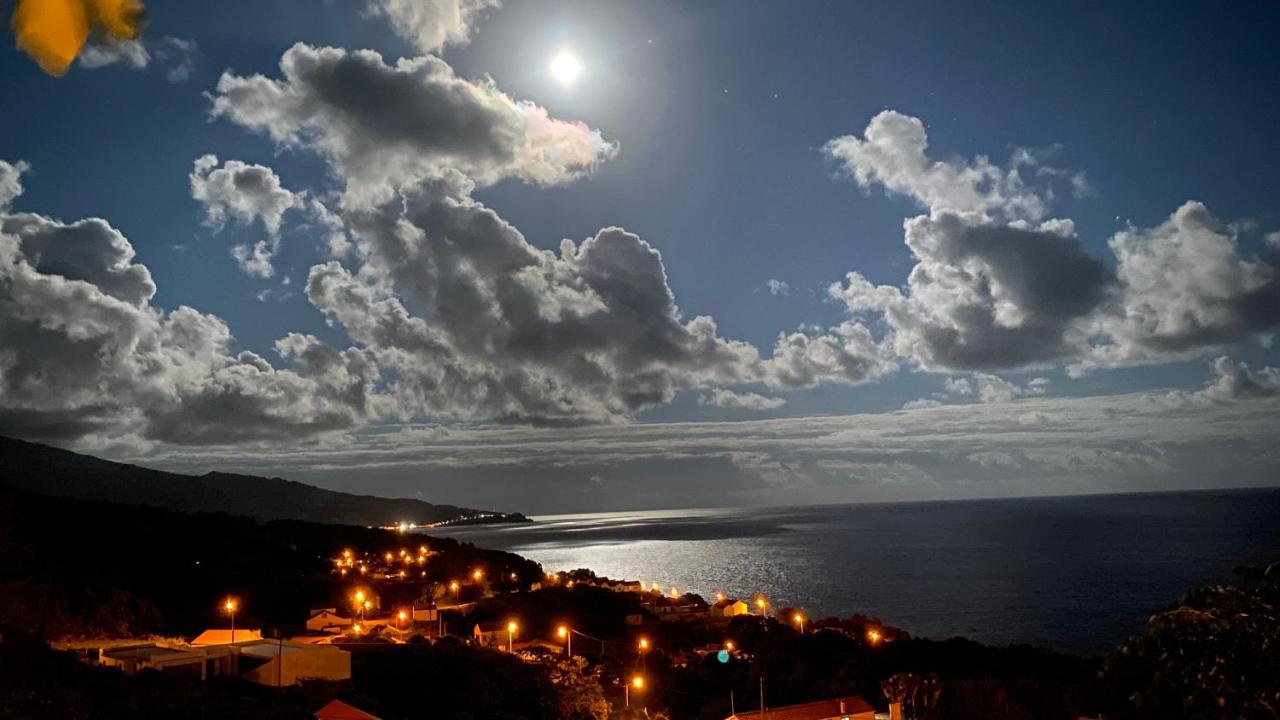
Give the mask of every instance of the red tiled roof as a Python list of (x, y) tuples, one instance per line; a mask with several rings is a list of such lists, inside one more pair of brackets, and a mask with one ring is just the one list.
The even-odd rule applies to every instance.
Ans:
[(336, 699), (334, 699), (313, 715), (320, 720), (380, 720), (377, 717)]
[[(820, 720), (871, 713), (875, 709), (858, 696), (849, 697), (767, 709), (764, 716), (765, 720)], [(739, 720), (760, 720), (760, 710), (736, 713), (733, 717)], [(845, 704), (842, 712), (841, 702)]]

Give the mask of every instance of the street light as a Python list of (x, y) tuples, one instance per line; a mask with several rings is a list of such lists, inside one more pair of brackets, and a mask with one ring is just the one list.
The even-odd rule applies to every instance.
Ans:
[(513, 653), (513, 643), (514, 635), (518, 628), (517, 624), (514, 620), (510, 620), (507, 624), (508, 636), (508, 652)]
[(476, 568), (472, 574), (473, 579), (476, 583), (480, 582), (484, 575), (484, 572), (482, 568)]
[(758, 609), (762, 615), (767, 614), (768, 600), (763, 596), (761, 595), (756, 597), (755, 604)]
[(630, 700), (629, 698), (631, 689), (633, 688), (638, 692), (643, 690), (645, 686), (645, 678), (641, 675), (635, 675), (625, 687), (625, 707), (630, 708)]
[(730, 652), (734, 651), (736, 647), (735, 643), (731, 640), (726, 640), (724, 644), (725, 649)]
[(238, 602), (236, 598), (229, 596), (223, 604), (223, 609), (230, 615), (231, 627), (231, 643), (235, 643), (235, 615), (238, 608)]
[(882, 639), (882, 635), (880, 631), (875, 628), (868, 630), (866, 634), (869, 644), (873, 645), (878, 645)]
[(799, 630), (800, 634), (804, 634), (804, 627), (806, 620), (805, 616), (801, 612), (796, 612), (793, 616), (793, 621), (799, 626)]
[(454, 593), (456, 603), (460, 589), (460, 584), (455, 580), (450, 582), (449, 588)]
[(557, 635), (566, 641), (566, 645), (567, 657), (572, 658), (572, 632), (568, 625), (560, 625), (557, 630)]
[(402, 627), (403, 624), (407, 617), (407, 613), (403, 610), (400, 610), (397, 616), (398, 620), (398, 627)]
[(649, 640), (645, 637), (641, 636), (637, 643), (642, 662), (642, 672), (647, 671), (646, 660), (646, 653), (650, 646)]

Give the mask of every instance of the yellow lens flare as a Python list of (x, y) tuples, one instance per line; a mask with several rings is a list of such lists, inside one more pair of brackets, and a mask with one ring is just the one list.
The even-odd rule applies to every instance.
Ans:
[(59, 77), (65, 74), (88, 39), (91, 32), (101, 32), (112, 39), (129, 40), (139, 37), (145, 16), (144, 8), (139, 0), (19, 0), (11, 21), (18, 48), (29, 55), (48, 74)]

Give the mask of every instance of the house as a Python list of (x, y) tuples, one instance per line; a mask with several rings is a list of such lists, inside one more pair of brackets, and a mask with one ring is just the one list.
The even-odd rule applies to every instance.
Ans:
[(331, 701), (315, 713), (314, 717), (318, 720), (381, 720), (375, 716), (336, 699)]
[(304, 680), (328, 680), (332, 681), (351, 680), (351, 654), (334, 645), (312, 645), (280, 640), (258, 640), (235, 644), (229, 648), (237, 658), (237, 672), (242, 679), (272, 687), (293, 686)]
[(152, 643), (103, 648), (99, 653), (99, 663), (103, 666), (117, 668), (127, 674), (132, 675), (142, 670), (151, 669), (172, 674), (177, 673), (204, 680), (211, 676), (231, 674), (233, 666), (230, 651), (221, 647), (207, 648), (173, 647)]
[(248, 681), (275, 687), (294, 685), (305, 679), (349, 680), (351, 676), (350, 653), (332, 645), (312, 645), (290, 641), (255, 639), (240, 642), (238, 630), (235, 644), (213, 643), (202, 646), (187, 645), (169, 646), (154, 643), (125, 646), (100, 650), (99, 661), (103, 666), (118, 668), (131, 675), (145, 669), (153, 669), (171, 673), (185, 673), (193, 678), (202, 680), (219, 675), (237, 676)]
[[(507, 623), (499, 621), (477, 623), (473, 629), (473, 638), (477, 644), (486, 647), (497, 647), (506, 648), (509, 640)], [(519, 638), (517, 632), (509, 639)]]
[(314, 610), (306, 622), (306, 628), (309, 630), (327, 632), (339, 632), (353, 623), (352, 619), (338, 614), (336, 608), (323, 608)]
[(724, 598), (714, 603), (710, 608), (710, 616), (714, 618), (728, 618), (748, 614), (750, 609), (747, 603), (739, 599)]
[(725, 720), (811, 720), (875, 720), (875, 710), (860, 697), (851, 696), (847, 697), (781, 707), (768, 707), (763, 715), (759, 710), (735, 713)]
[(433, 623), (438, 621), (438, 609), (433, 607), (427, 608), (418, 608), (414, 607), (412, 611), (412, 619), (416, 622), (428, 622)]
[(190, 644), (197, 647), (201, 646), (224, 645), (262, 639), (261, 631), (248, 629), (218, 630), (211, 629), (205, 631), (192, 640)]

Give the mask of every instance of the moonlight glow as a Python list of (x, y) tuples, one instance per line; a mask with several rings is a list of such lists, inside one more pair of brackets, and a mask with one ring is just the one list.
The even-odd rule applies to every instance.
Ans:
[(554, 79), (562, 85), (567, 86), (574, 84), (582, 72), (582, 66), (578, 59), (571, 53), (567, 51), (560, 51), (552, 60), (549, 67), (550, 72)]

